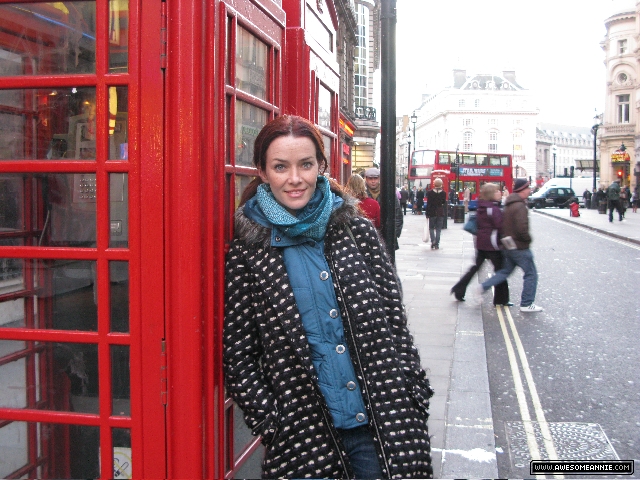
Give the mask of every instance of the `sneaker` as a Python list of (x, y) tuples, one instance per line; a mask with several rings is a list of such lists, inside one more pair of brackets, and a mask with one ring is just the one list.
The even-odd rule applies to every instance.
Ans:
[(543, 311), (543, 308), (538, 306), (534, 304), (530, 304), (532, 305), (525, 306), (521, 306), (520, 309), (521, 312), (530, 312), (530, 313), (534, 312), (538, 312)]

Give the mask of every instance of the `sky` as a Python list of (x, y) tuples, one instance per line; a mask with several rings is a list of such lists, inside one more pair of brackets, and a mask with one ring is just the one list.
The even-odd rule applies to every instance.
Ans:
[(398, 116), (409, 115), (420, 106), (422, 94), (435, 94), (453, 83), (453, 68), (465, 69), (468, 75), (479, 73), (500, 73), (504, 70), (514, 70), (518, 84), (533, 93), (539, 108), (539, 122), (573, 126), (591, 127), (594, 122), (594, 114), (603, 112), (606, 89), (605, 80), (604, 52), (599, 44), (607, 33), (603, 21), (614, 12), (628, 6), (634, 8), (635, 0), (397, 0), (396, 49), (396, 109)]

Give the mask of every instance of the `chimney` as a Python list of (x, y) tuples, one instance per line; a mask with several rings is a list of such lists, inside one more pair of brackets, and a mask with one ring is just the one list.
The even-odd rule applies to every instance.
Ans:
[(466, 76), (466, 70), (459, 69), (455, 69), (453, 70), (454, 82), (454, 88), (460, 88), (463, 86), (466, 81), (467, 77)]

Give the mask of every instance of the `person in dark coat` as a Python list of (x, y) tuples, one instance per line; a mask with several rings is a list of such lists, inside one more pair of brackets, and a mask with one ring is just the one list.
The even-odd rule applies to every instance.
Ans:
[[(372, 167), (365, 170), (365, 179), (367, 196), (375, 200), (380, 204), (380, 192), (381, 194), (380, 185), (380, 169)], [(397, 239), (401, 236), (404, 221), (403, 218), (399, 199), (396, 194), (395, 199), (395, 209), (394, 213), (395, 223), (395, 233), (394, 246), (395, 250), (399, 250), (399, 244)]]
[(406, 186), (405, 187), (404, 185), (400, 191), (400, 201), (401, 207), (403, 210), (403, 214), (406, 215), (407, 201), (408, 203), (409, 197), (409, 193)]
[(585, 207), (585, 209), (590, 209), (591, 203), (591, 199), (592, 195), (588, 188), (585, 188), (585, 191), (583, 192), (583, 196)]
[(428, 191), (426, 197), (426, 212), (430, 235), (431, 245), (431, 249), (439, 249), (441, 231), (443, 226), (446, 213), (446, 208), (447, 196), (442, 188), (443, 184), (443, 180), (437, 177), (434, 181), (434, 188)]
[(268, 123), (256, 137), (253, 162), (260, 176), (244, 190), (235, 218), (235, 233), (227, 258), (223, 364), (227, 392), (243, 412), (246, 424), (265, 446), (261, 475), (265, 478), (432, 478), (430, 439), (427, 426), (429, 399), (433, 393), (408, 329), (400, 282), (372, 223), (360, 215), (355, 200), (321, 173), (328, 167), (321, 134), (311, 122), (296, 116), (281, 116)]
[(421, 215), (422, 213), (423, 208), (424, 204), (425, 193), (421, 186), (419, 188), (416, 193), (416, 206), (415, 213)]
[[(500, 241), (502, 225), (502, 213), (501, 208), (502, 194), (497, 185), (492, 183), (486, 183), (481, 188), (477, 211), (477, 222), (478, 230), (476, 236), (476, 263), (460, 279), (452, 288), (451, 292), (458, 301), (464, 301), (467, 287), (473, 277), (480, 269), (485, 260), (490, 260), (494, 267), (494, 271), (499, 271), (503, 266), (503, 258)], [(493, 305), (513, 306), (509, 299), (509, 291), (507, 279), (494, 287)]]

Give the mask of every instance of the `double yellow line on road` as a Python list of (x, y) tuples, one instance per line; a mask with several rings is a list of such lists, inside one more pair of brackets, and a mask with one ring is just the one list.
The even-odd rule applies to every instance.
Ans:
[[(538, 443), (536, 439), (527, 401), (525, 388), (521, 377), (516, 355), (513, 344), (515, 344), (531, 398), (536, 418), (542, 435), (544, 447), (547, 453), (548, 460), (558, 460), (552, 437), (541, 404), (525, 352), (509, 308), (497, 305), (496, 310), (504, 338), (515, 387), (516, 394), (520, 410), (528, 445), (532, 461), (541, 459)], [(513, 340), (511, 340), (504, 316), (507, 317)], [(562, 475), (555, 478), (564, 478)]]

